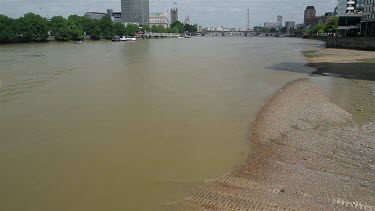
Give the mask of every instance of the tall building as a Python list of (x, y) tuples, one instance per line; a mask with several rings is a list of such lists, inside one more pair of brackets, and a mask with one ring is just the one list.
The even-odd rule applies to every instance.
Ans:
[(121, 0), (121, 10), (122, 18), (125, 23), (129, 23), (136, 24), (143, 26), (149, 24), (149, 0)]
[(277, 21), (280, 25), (282, 28), (283, 24), (283, 16), (278, 15), (277, 17)]
[(286, 21), (285, 23), (285, 27), (288, 34), (289, 33), (293, 32), (293, 31), (295, 28), (295, 22), (293, 21)]
[(295, 22), (293, 21), (287, 21), (285, 22), (285, 26), (289, 32), (290, 29), (294, 29), (295, 27)]
[(363, 12), (364, 11), (365, 1), (366, 0), (357, 0), (356, 3), (356, 10), (359, 12)]
[(365, 3), (365, 0), (338, 0), (337, 11), (337, 15), (340, 16), (344, 16), (348, 14), (357, 14), (363, 11)]
[(364, 5), (362, 20), (361, 26), (362, 26), (361, 34), (364, 36), (375, 36), (375, 1), (373, 0), (365, 0)]
[(171, 13), (170, 14), (171, 16), (170, 21), (171, 19), (171, 24), (176, 23), (174, 22), (178, 21), (178, 9), (177, 8), (175, 9), (171, 9)]
[(304, 26), (306, 27), (311, 26), (314, 20), (316, 15), (316, 11), (314, 7), (315, 6), (307, 6), (305, 11), (304, 12)]

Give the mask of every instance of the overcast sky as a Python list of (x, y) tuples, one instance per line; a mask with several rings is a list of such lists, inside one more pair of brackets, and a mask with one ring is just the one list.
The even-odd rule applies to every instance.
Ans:
[[(265, 21), (276, 22), (276, 15), (282, 15), (284, 22), (290, 20), (299, 23), (303, 23), (303, 11), (307, 5), (311, 5), (315, 6), (317, 10), (317, 14), (321, 15), (328, 11), (332, 11), (336, 5), (337, 0), (175, 0), (180, 12), (179, 19), (183, 20), (185, 16), (189, 16), (192, 22), (205, 26), (246, 27), (246, 9), (250, 8), (251, 26), (258, 25), (263, 25)], [(30, 12), (34, 12), (46, 17), (50, 17), (58, 15), (67, 16), (74, 14), (83, 15), (86, 11), (106, 12), (106, 8), (111, 8), (115, 11), (120, 11), (121, 0), (0, 0), (0, 13), (15, 18), (21, 16), (25, 13)], [(174, 6), (173, 0), (150, 0), (150, 12), (160, 12), (168, 10)]]

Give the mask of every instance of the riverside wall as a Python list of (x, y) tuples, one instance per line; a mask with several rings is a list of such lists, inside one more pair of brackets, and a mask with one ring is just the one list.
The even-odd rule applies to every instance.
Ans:
[(320, 40), (325, 42), (327, 48), (336, 48), (351, 49), (364, 50), (375, 51), (375, 38), (373, 37), (331, 37), (315, 36), (311, 36), (308, 38)]

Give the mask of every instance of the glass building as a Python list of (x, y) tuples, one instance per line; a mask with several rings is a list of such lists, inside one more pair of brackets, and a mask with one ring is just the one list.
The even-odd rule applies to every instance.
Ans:
[(149, 0), (121, 0), (121, 6), (122, 18), (125, 23), (128, 23), (137, 24), (141, 26), (148, 25), (149, 23)]

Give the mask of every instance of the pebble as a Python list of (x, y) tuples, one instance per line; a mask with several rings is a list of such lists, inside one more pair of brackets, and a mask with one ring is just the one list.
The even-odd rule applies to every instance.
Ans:
[(365, 110), (363, 109), (359, 109), (356, 111), (361, 111), (361, 112)]

